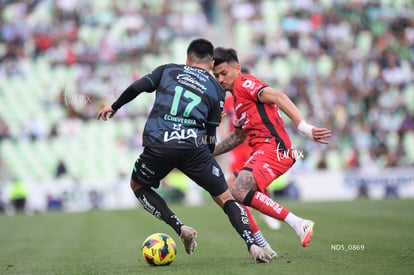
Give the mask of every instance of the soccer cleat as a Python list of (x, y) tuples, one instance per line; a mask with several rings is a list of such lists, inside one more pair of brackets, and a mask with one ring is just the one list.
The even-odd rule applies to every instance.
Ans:
[(300, 238), (301, 242), (303, 247), (307, 247), (309, 244), (311, 237), (313, 234), (313, 228), (315, 223), (313, 221), (309, 220), (303, 220), (303, 221), (298, 229), (297, 233)]
[(194, 228), (184, 225), (181, 228), (181, 232), (180, 236), (181, 240), (183, 243), (187, 254), (192, 254), (195, 249), (197, 245), (195, 239), (197, 235), (197, 231)]
[(268, 254), (266, 253), (264, 249), (254, 244), (252, 244), (249, 251), (253, 259), (256, 263), (268, 263), (272, 261), (272, 257)]
[(272, 259), (277, 258), (278, 258), (277, 252), (273, 250), (270, 246), (265, 247), (263, 248), (264, 250)]

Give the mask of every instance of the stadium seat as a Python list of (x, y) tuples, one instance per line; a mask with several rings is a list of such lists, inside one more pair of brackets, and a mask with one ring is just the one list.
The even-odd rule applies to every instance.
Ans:
[(266, 57), (260, 57), (256, 62), (255, 66), (255, 70), (254, 73), (261, 76), (262, 80), (266, 83), (270, 84), (276, 76), (271, 67), (271, 62), (270, 58)]
[(87, 25), (81, 25), (81, 26), (78, 31), (79, 39), (86, 42), (87, 43), (92, 46), (97, 47), (103, 36), (103, 29), (98, 27), (95, 27)]
[(412, 71), (410, 61), (405, 59), (402, 59), (400, 60), (401, 64), (401, 69), (404, 76), (406, 76), (406, 82), (413, 81), (414, 81), (414, 77), (412, 75)]
[(404, 101), (406, 105), (406, 106), (411, 113), (414, 113), (414, 85), (412, 84), (408, 86), (403, 90), (404, 96)]
[(287, 58), (289, 62), (291, 70), (291, 74), (294, 75), (296, 75), (301, 72), (300, 71), (302, 66), (303, 61), (303, 57), (301, 53), (297, 50), (296, 49), (292, 49), (288, 52), (287, 57)]
[(263, 1), (263, 2), (261, 6), (261, 13), (263, 14), (263, 18), (265, 27), (265, 32), (267, 35), (277, 33), (280, 29), (280, 18), (282, 14), (283, 11), (279, 8), (280, 4), (278, 3), (281, 1), (267, 1)]
[(330, 0), (319, 0), (320, 5), (326, 10), (329, 10), (332, 6), (334, 3), (334, 1)]
[(236, 21), (234, 25), (234, 32), (235, 36), (236, 48), (238, 50), (239, 54), (240, 55), (245, 52), (249, 52), (251, 49), (251, 43), (253, 36), (253, 32), (252, 25), (247, 21)]
[(391, 6), (394, 1), (395, 0), (380, 0), (380, 3), (381, 7), (385, 7), (386, 8)]
[(272, 61), (272, 71), (274, 75), (278, 82), (282, 86), (279, 88), (284, 89), (291, 79), (292, 75), (291, 65), (289, 63), (285, 58), (278, 58), (280, 57), (276, 58)]
[(356, 38), (357, 40), (357, 45), (362, 54), (364, 55), (368, 54), (371, 50), (372, 49), (373, 37), (371, 32), (369, 31), (362, 31), (358, 33)]
[(344, 161), (340, 153), (336, 150), (329, 150), (326, 152), (326, 156), (325, 159), (329, 170), (337, 171), (341, 170), (344, 166)]
[(367, 66), (369, 67), (367, 69), (368, 75), (371, 79), (375, 79), (379, 74), (380, 68), (377, 62), (371, 61), (369, 61)]
[(414, 132), (410, 131), (412, 132), (406, 132), (403, 137), (403, 144), (404, 150), (411, 165), (414, 164)]
[[(406, 8), (409, 3), (409, 0), (393, 0), (392, 3), (392, 7), (399, 11), (405, 10), (403, 9)], [(412, 2), (411, 3), (412, 5)]]
[(323, 56), (319, 56), (317, 61), (316, 64), (317, 68), (316, 66), (317, 71), (321, 76), (326, 77), (330, 74), (333, 67), (333, 59), (326, 55), (321, 55)]
[(172, 54), (172, 60), (171, 62), (177, 63), (179, 64), (183, 62), (183, 60), (186, 60), (186, 52), (187, 42), (185, 39), (177, 38), (175, 39), (174, 39), (172, 44), (170, 45)]

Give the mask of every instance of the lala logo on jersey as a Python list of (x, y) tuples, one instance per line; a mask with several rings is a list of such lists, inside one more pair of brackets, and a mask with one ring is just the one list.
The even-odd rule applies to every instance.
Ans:
[(171, 132), (167, 131), (164, 132), (164, 142), (168, 142), (172, 140), (184, 140), (192, 138), (197, 139), (197, 133), (195, 129), (190, 129), (192, 128), (188, 129), (184, 129), (172, 131)]

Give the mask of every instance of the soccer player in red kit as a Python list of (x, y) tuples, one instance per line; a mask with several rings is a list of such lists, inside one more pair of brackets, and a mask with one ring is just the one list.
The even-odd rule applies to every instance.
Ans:
[(220, 47), (215, 49), (213, 74), (224, 89), (231, 92), (235, 98), (234, 105), (236, 120), (234, 131), (215, 146), (214, 155), (218, 155), (227, 152), (243, 142), (248, 137), (250, 146), (254, 152), (239, 173), (234, 183), (231, 187), (231, 192), (234, 198), (239, 202), (252, 207), (267, 215), (285, 222), (294, 230), (300, 239), (303, 247), (308, 247), (313, 231), (314, 222), (297, 216), (265, 194), (265, 189), (272, 181), (288, 171), (295, 162), (295, 153), (281, 117), (279, 113), (279, 109), (289, 117), (297, 127), (301, 134), (323, 144), (328, 144), (327, 138), (332, 135), (329, 129), (316, 127), (307, 123), (296, 106), (285, 94), (275, 90), (250, 74), (242, 74), (236, 51)]

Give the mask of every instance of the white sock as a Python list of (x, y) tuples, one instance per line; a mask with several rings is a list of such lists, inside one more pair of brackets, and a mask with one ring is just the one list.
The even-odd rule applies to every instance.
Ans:
[(296, 230), (297, 225), (301, 223), (303, 220), (303, 219), (295, 215), (291, 212), (289, 212), (289, 213), (286, 217), (284, 221), (291, 227), (295, 230)]
[(254, 237), (256, 241), (256, 244), (263, 248), (268, 247), (266, 246), (270, 246), (266, 240), (261, 232), (262, 231), (257, 231), (259, 232), (254, 233)]

